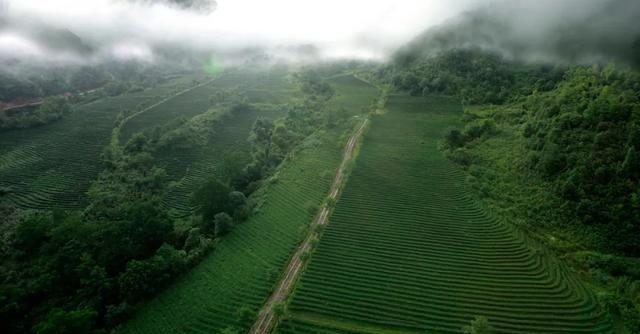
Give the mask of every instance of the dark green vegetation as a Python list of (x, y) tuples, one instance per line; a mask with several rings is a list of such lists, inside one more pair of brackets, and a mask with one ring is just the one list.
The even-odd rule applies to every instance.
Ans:
[(74, 112), (54, 123), (39, 127), (9, 131), (0, 133), (0, 186), (7, 194), (5, 199), (19, 208), (46, 209), (56, 208), (65, 209), (77, 209), (82, 207), (89, 184), (93, 181), (103, 167), (100, 156), (104, 148), (108, 143), (118, 113), (124, 109), (135, 110), (171, 94), (175, 87), (187, 84), (180, 82), (185, 79), (177, 79), (163, 83), (151, 89), (98, 100), (90, 103), (76, 106)]
[[(281, 320), (279, 333), (579, 333), (640, 332), (640, 76), (636, 69), (615, 65), (575, 65), (573, 60), (608, 55), (599, 51), (581, 58), (582, 49), (567, 49), (560, 66), (517, 61), (527, 50), (511, 44), (496, 47), (517, 59), (478, 49), (452, 49), (448, 42), (464, 42), (465, 36), (443, 29), (417, 41), (373, 72), (363, 64), (320, 66), (294, 71), (282, 64), (265, 69), (257, 56), (242, 67), (213, 77), (130, 63), (103, 65), (81, 69), (37, 69), (26, 66), (21, 78), (0, 70), (0, 107), (25, 104), (31, 107), (8, 109), (0, 117), (0, 332), (7, 333), (159, 333), (242, 333), (248, 329), (304, 234), (321, 236), (316, 252), (303, 254), (310, 262), (293, 298), (273, 307)], [(373, 122), (342, 199), (324, 201), (335, 213), (326, 229), (307, 231), (333, 178), (345, 137), (360, 117), (374, 111)], [(637, 27), (629, 35), (608, 44), (598, 35), (588, 48), (612, 50), (613, 58), (630, 65), (637, 61)], [(36, 38), (85, 55), (94, 51), (69, 31), (56, 30)], [(480, 35), (506, 27), (478, 19), (463, 32)], [(172, 1), (183, 7), (201, 10), (211, 1)], [(208, 73), (219, 73), (214, 59), (205, 66)], [(623, 2), (611, 0), (612, 18)], [(379, 115), (388, 99), (389, 113)], [(183, 58), (184, 65), (201, 55)]]
[(442, 53), (440, 55), (419, 60), (398, 56), (394, 66), (383, 67), (377, 74), (384, 80), (401, 90), (407, 91), (414, 95), (443, 94), (459, 97), (466, 104), (501, 104), (530, 94), (534, 91), (547, 91), (553, 89), (558, 81), (562, 80), (564, 73), (564, 68), (548, 65), (537, 66), (533, 65), (523, 65), (516, 66), (512, 63), (504, 60), (499, 54), (467, 49), (461, 49)]
[(157, 297), (119, 331), (123, 333), (169, 333), (198, 332), (216, 333), (228, 327), (244, 332), (252, 325), (255, 314), (279, 277), (281, 271), (313, 215), (312, 208), (320, 202), (327, 191), (340, 156), (339, 146), (331, 138), (332, 133), (311, 137), (307, 142), (308, 147), (296, 153), (277, 173), (257, 196), (264, 202), (257, 213), (246, 222), (236, 227), (233, 232), (217, 245), (215, 252), (166, 291)]
[(0, 132), (8, 130), (34, 127), (53, 122), (60, 119), (69, 113), (71, 109), (69, 102), (64, 98), (60, 97), (46, 99), (40, 106), (29, 106), (7, 110), (0, 114)]
[[(134, 90), (150, 86), (160, 78), (176, 72), (177, 68), (171, 64), (163, 67), (149, 66), (133, 61), (120, 63), (116, 62), (93, 66), (78, 67), (68, 66), (52, 67), (30, 66), (26, 64), (22, 64), (20, 59), (14, 59), (14, 64), (10, 60), (2, 62), (3, 67), (0, 71), (0, 102), (22, 101), (63, 94), (77, 94), (96, 89), (103, 88), (106, 95), (112, 95), (118, 91)], [(71, 49), (81, 54), (92, 51), (79, 37), (68, 30), (41, 27), (22, 32), (40, 41), (45, 45), (54, 49)]]
[[(253, 161), (235, 183), (239, 185), (249, 185), (256, 175), (266, 172), (274, 166), (274, 161), (285, 160), (250, 199), (263, 203), (248, 221), (239, 225), (217, 245), (216, 251), (198, 266), (151, 302), (133, 319), (124, 325), (120, 332), (127, 333), (191, 333), (245, 332), (253, 323), (257, 312), (277, 281), (291, 254), (305, 233), (308, 225), (328, 190), (341, 156), (343, 133), (352, 128), (355, 123), (344, 119), (337, 125), (330, 120), (332, 101), (325, 102), (328, 96), (320, 93), (332, 91), (334, 97), (344, 94), (342, 87), (335, 85), (330, 86), (314, 90), (316, 96), (305, 103), (306, 107), (292, 106), (286, 108), (286, 118), (274, 122), (263, 119), (255, 124), (251, 138)], [(376, 89), (359, 81), (350, 81), (353, 85), (350, 90), (363, 97), (360, 105), (340, 106), (344, 108), (355, 106), (359, 110), (370, 105), (377, 93)], [(286, 142), (295, 144), (288, 155)], [(323, 110), (321, 114), (307, 112), (310, 110)], [(295, 133), (312, 134), (303, 138)], [(306, 73), (313, 76), (318, 74)]]
[[(205, 298), (220, 317), (213, 328), (242, 328), (248, 326), (325, 192), (339, 158), (341, 134), (351, 126), (345, 115), (329, 112), (333, 90), (316, 72), (306, 71), (296, 79), (296, 86), (287, 80), (288, 69), (279, 67), (271, 71), (231, 71), (213, 80), (186, 75), (158, 86), (75, 106), (74, 110), (59, 121), (39, 127), (3, 132), (8, 144), (2, 158), (2, 251), (0, 328), (1, 332), (68, 333), (100, 332), (122, 323), (141, 305), (197, 263), (222, 240), (220, 254), (201, 267), (207, 273), (216, 272), (220, 279), (212, 282), (228, 295), (214, 300), (201, 290), (195, 294)], [(237, 299), (237, 290), (230, 289), (243, 279), (253, 277), (244, 287), (255, 290), (252, 300)], [(181, 317), (168, 329), (192, 326)], [(360, 87), (374, 98), (376, 90), (364, 84)], [(274, 248), (271, 257), (254, 257)], [(186, 276), (183, 285), (199, 284)], [(248, 224), (243, 222), (255, 212), (259, 213)], [(237, 277), (230, 281), (228, 272), (236, 270)]]
[(288, 308), (290, 319), (280, 324), (279, 333), (391, 332), (408, 333), (460, 333), (463, 326), (481, 326), (469, 323), (476, 316), (486, 316), (495, 333), (611, 333), (611, 323), (590, 292), (548, 252), (513, 227), (479, 206), (464, 190), (464, 173), (439, 151), (438, 144), (448, 127), (457, 125), (462, 107), (450, 98), (427, 98), (392, 95), (388, 103), (388, 113), (374, 117), (347, 185), (323, 234)]
[[(14, 156), (4, 156), (15, 164), (6, 171), (25, 177), (7, 176), (8, 181), (22, 180), (24, 185), (40, 186), (40, 191), (46, 194), (68, 194), (73, 198), (49, 197), (32, 197), (37, 191), (27, 192), (26, 202), (20, 202), (20, 192), (6, 186), (3, 196), (21, 209), (7, 208), (3, 213), (2, 236), (2, 310), (2, 332), (69, 333), (88, 333), (118, 324), (132, 311), (132, 307), (169, 283), (171, 279), (199, 260), (213, 244), (214, 231), (199, 232), (198, 227), (173, 230), (176, 224), (159, 204), (166, 185), (166, 173), (154, 165), (151, 155), (157, 143), (140, 136), (123, 147), (114, 149), (109, 142), (119, 108), (129, 103), (143, 109), (145, 102), (171, 95), (185, 77), (156, 88), (80, 106), (61, 121), (42, 127), (3, 133), (7, 138), (18, 139), (11, 152), (23, 152), (24, 162), (16, 165)], [(50, 164), (50, 179), (42, 179), (38, 173), (49, 169), (33, 169), (36, 162)], [(229, 206), (231, 215), (245, 206), (244, 201), (237, 201)], [(54, 154), (51, 161), (37, 158), (39, 152)], [(26, 211), (22, 208), (52, 208), (52, 211)], [(69, 210), (80, 207), (81, 202), (88, 203), (83, 211)], [(56, 162), (70, 169), (57, 169)], [(34, 182), (26, 183), (32, 174)], [(100, 158), (105, 146), (109, 148)], [(91, 183), (87, 196), (83, 196)], [(24, 147), (36, 147), (28, 151)]]
[[(640, 2), (626, 0), (607, 0), (588, 3), (583, 3), (539, 4), (550, 12), (543, 14), (537, 12), (540, 8), (529, 2), (490, 3), (466, 12), (440, 26), (429, 29), (402, 48), (397, 54), (405, 60), (434, 56), (441, 52), (456, 49), (477, 47), (486, 50), (495, 50), (511, 59), (518, 59), (533, 63), (545, 62), (570, 64), (612, 61), (623, 64), (640, 66), (640, 27), (634, 24), (640, 14)], [(555, 16), (562, 12), (562, 16)]]
[[(638, 129), (640, 117), (640, 77), (636, 69), (620, 66), (572, 66), (563, 68), (521, 64), (477, 51), (451, 51), (434, 58), (420, 59), (385, 69), (395, 73), (393, 82), (400, 88), (410, 88), (402, 85), (406, 78), (427, 78), (438, 73), (449, 73), (448, 85), (438, 91), (454, 95), (470, 103), (496, 103), (500, 104), (467, 107), (463, 129), (450, 131), (446, 136), (445, 145), (450, 158), (468, 170), (468, 184), (479, 198), (563, 256), (589, 281), (597, 287), (600, 304), (620, 316), (630, 332), (639, 332), (640, 292), (637, 287), (640, 281), (639, 244), (640, 227), (638, 214), (639, 164), (635, 162), (638, 148)], [(487, 79), (486, 68), (500, 69), (504, 84)], [(505, 91), (505, 98), (485, 99), (475, 93), (480, 91), (495, 92)], [(486, 64), (478, 68), (472, 64)]]

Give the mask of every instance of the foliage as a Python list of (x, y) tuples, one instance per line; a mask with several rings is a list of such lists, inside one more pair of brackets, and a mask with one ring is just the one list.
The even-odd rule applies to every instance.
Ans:
[[(280, 271), (289, 259), (291, 250), (299, 243), (301, 233), (311, 218), (304, 208), (307, 202), (321, 203), (331, 183), (333, 172), (339, 163), (344, 142), (340, 139), (342, 132), (352, 128), (353, 123), (342, 123), (330, 129), (324, 129), (326, 116), (323, 104), (316, 101), (305, 101), (282, 106), (274, 106), (268, 109), (261, 103), (260, 110), (262, 114), (274, 109), (276, 115), (286, 114), (284, 118), (268, 117), (270, 121), (262, 122), (252, 137), (253, 152), (266, 150), (286, 152), (284, 159), (269, 178), (270, 182), (259, 182), (260, 188), (256, 191), (246, 190), (232, 181), (228, 186), (236, 191), (229, 194), (231, 203), (242, 202), (241, 189), (247, 198), (248, 207), (255, 213), (245, 222), (239, 225), (234, 212), (234, 230), (223, 237), (223, 241), (217, 244), (215, 253), (208, 257), (186, 277), (170, 287), (121, 328), (121, 333), (149, 333), (177, 331), (198, 322), (197, 331), (217, 333), (223, 330), (245, 332), (239, 328), (238, 310), (244, 307), (253, 310), (251, 319), (255, 319), (255, 310), (260, 308), (280, 276)], [(371, 87), (365, 86), (359, 82), (353, 89), (371, 91)], [(370, 100), (357, 105), (355, 111), (370, 104)], [(287, 94), (287, 101), (291, 102), (291, 93)], [(165, 318), (163, 322), (155, 321), (160, 317)], [(253, 296), (250, 298), (238, 298), (238, 296)]]
[(258, 118), (254, 123), (249, 140), (251, 144), (252, 162), (245, 167), (243, 172), (235, 177), (232, 183), (235, 188), (249, 194), (259, 188), (261, 179), (265, 179), (272, 174), (285, 157), (307, 137), (319, 128), (332, 122), (326, 121), (336, 117), (335, 113), (328, 112), (326, 108), (327, 103), (333, 94), (331, 87), (314, 72), (305, 71), (295, 74), (301, 84), (301, 89), (306, 95), (306, 99), (301, 103), (292, 103), (282, 106), (285, 116), (275, 121), (267, 118)]
[(299, 84), (302, 92), (310, 97), (315, 100), (328, 100), (334, 95), (334, 91), (330, 85), (322, 78), (318, 72), (310, 68), (307, 68), (294, 74), (294, 77)]
[[(464, 184), (465, 174), (442, 155), (438, 145), (448, 128), (459, 124), (462, 108), (455, 98), (429, 97), (413, 97), (399, 94), (390, 96), (384, 114), (373, 116), (357, 158), (357, 163), (324, 231), (319, 246), (313, 253), (288, 308), (292, 319), (285, 319), (278, 329), (279, 333), (310, 333), (334, 330), (334, 319), (340, 319), (340, 329), (346, 324), (353, 324), (353, 333), (369, 325), (373, 332), (379, 328), (401, 327), (406, 331), (459, 333), (472, 314), (481, 314), (501, 323), (500, 332), (547, 333), (562, 328), (568, 332), (583, 331), (593, 333), (607, 332), (612, 326), (594, 298), (572, 274), (561, 267), (554, 256), (533, 248), (535, 244), (468, 196)], [(556, 315), (553, 322), (548, 321), (550, 309)], [(483, 125), (482, 118), (473, 124)]]
[[(174, 121), (177, 114), (195, 113), (197, 108), (186, 110), (169, 110), (169, 102), (162, 104), (160, 118), (152, 107), (147, 114), (158, 119), (153, 123), (144, 123), (146, 112), (130, 119), (126, 118), (153, 104), (154, 99), (174, 93), (169, 83), (156, 96), (147, 91), (139, 96), (126, 94), (98, 102), (143, 99), (142, 103), (121, 113), (115, 123), (125, 129), (121, 138), (124, 145), (107, 145), (102, 156), (104, 169), (90, 185), (84, 210), (63, 212), (0, 210), (1, 225), (0, 318), (0, 332), (57, 331), (98, 333), (122, 323), (141, 305), (196, 263), (215, 245), (213, 237), (233, 238), (237, 233), (229, 233), (231, 227), (239, 228), (252, 211), (254, 204), (261, 201), (235, 189), (228, 180), (238, 173), (238, 166), (229, 163), (219, 182), (217, 176), (208, 175), (196, 197), (202, 210), (194, 216), (175, 218), (163, 203), (173, 175), (172, 165), (163, 163), (161, 152), (166, 149), (186, 150), (207, 143), (223, 127), (219, 125), (246, 111), (253, 112), (259, 109), (242, 103), (220, 102), (212, 109), (185, 121)], [(283, 202), (271, 205), (258, 229), (268, 228), (265, 233), (248, 233), (253, 242), (235, 244), (232, 253), (251, 254), (230, 263), (233, 270), (242, 266), (241, 276), (234, 279), (232, 287), (246, 280), (260, 289), (258, 294), (266, 293), (277, 276), (269, 273), (270, 281), (264, 281), (265, 273), (273, 271), (274, 262), (281, 267), (291, 247), (298, 239), (300, 226), (309, 220), (308, 212), (290, 203), (322, 196), (331, 179), (329, 175), (320, 176), (320, 170), (331, 170), (339, 157), (333, 142), (322, 153), (328, 155), (316, 161), (317, 144), (303, 161), (305, 173), (292, 168), (283, 189), (276, 182), (268, 185), (289, 196)], [(306, 102), (282, 107), (290, 116), (263, 125), (267, 132), (256, 136), (254, 152), (270, 175), (283, 160), (285, 155), (302, 149), (305, 138), (325, 124), (321, 98), (311, 99)], [(115, 116), (124, 104), (113, 103), (107, 117), (96, 119), (96, 126), (111, 129)], [(200, 99), (205, 89), (173, 101), (197, 100), (193, 105), (208, 104), (208, 99)], [(86, 150), (106, 144), (109, 137), (100, 132), (91, 143)], [(221, 270), (213, 284), (229, 287), (224, 278), (232, 269)], [(310, 189), (301, 189), (292, 179), (304, 179), (311, 183)], [(104, 90), (117, 95), (124, 87), (108, 87)], [(246, 245), (260, 245), (259, 258)], [(285, 240), (275, 252), (272, 240)], [(14, 195), (13, 187), (3, 188), (3, 194)], [(279, 224), (272, 224), (273, 217), (279, 217)], [(78, 75), (77, 84), (82, 84), (83, 77)]]
[(409, 92), (413, 95), (443, 94), (457, 96), (465, 103), (472, 104), (501, 104), (530, 94), (534, 91), (547, 91), (554, 88), (557, 82), (562, 79), (563, 71), (561, 67), (547, 66), (533, 66), (521, 64), (514, 64), (505, 60), (499, 55), (473, 49), (455, 49), (442, 52), (436, 56), (430, 57), (419, 57), (408, 62), (399, 57), (392, 65), (382, 68), (378, 73), (379, 78), (399, 89)]
[[(244, 333), (255, 319), (256, 311), (263, 305), (264, 297), (268, 295), (277, 281), (281, 270), (289, 259), (291, 250), (299, 243), (300, 233), (312, 218), (304, 209), (304, 204), (309, 201), (320, 203), (326, 195), (332, 180), (332, 174), (321, 174), (325, 170), (333, 170), (338, 166), (340, 158), (340, 148), (336, 145), (337, 131), (319, 138), (321, 145), (296, 153), (296, 159), (286, 160), (278, 170), (278, 183), (264, 183), (262, 188), (251, 196), (248, 201), (263, 200), (259, 212), (249, 217), (247, 221), (236, 225), (233, 231), (223, 237), (223, 241), (218, 244), (214, 253), (207, 257), (182, 280), (176, 282), (120, 329), (121, 333), (151, 333), (172, 331), (166, 324), (174, 328), (183, 328), (195, 321), (202, 323), (198, 330), (202, 332), (217, 333), (223, 331)], [(240, 291), (251, 298), (238, 298)], [(162, 316), (166, 321), (160, 322), (154, 320)]]
[(210, 180), (201, 186), (194, 194), (194, 202), (197, 204), (199, 213), (202, 217), (203, 223), (210, 221), (213, 221), (215, 215), (222, 212), (231, 212), (229, 197), (230, 190), (227, 186), (216, 180)]
[[(577, 261), (578, 265), (588, 278), (607, 291), (606, 303), (619, 309), (627, 325), (637, 332), (638, 320), (634, 299), (614, 288), (611, 282), (630, 276), (633, 283), (638, 263), (629, 263), (629, 270), (621, 270), (614, 259), (639, 256), (638, 192), (639, 184), (637, 153), (640, 129), (640, 97), (637, 93), (640, 82), (640, 75), (634, 70), (613, 65), (575, 66), (568, 69), (552, 90), (542, 92), (531, 89), (532, 93), (503, 106), (472, 108), (472, 113), (467, 117), (465, 130), (452, 130), (444, 138), (451, 159), (469, 168), (472, 175), (473, 185), (480, 195), (517, 220), (526, 220), (525, 226), (539, 234), (562, 234), (562, 242), (555, 237), (544, 240), (563, 253), (585, 248), (600, 253), (614, 253), (609, 261)], [(482, 122), (492, 122), (497, 130), (485, 135), (477, 136), (478, 140), (467, 140), (466, 129)]]
[(67, 312), (57, 308), (54, 309), (47, 315), (45, 320), (34, 326), (34, 333), (39, 334), (57, 334), (62, 333), (77, 334), (88, 333), (91, 329), (95, 318), (97, 314), (93, 311), (84, 309)]
[(67, 99), (62, 97), (47, 98), (39, 107), (34, 110), (30, 110), (33, 108), (24, 108), (6, 111), (6, 117), (0, 117), (0, 131), (15, 129), (21, 129), (39, 126), (53, 122), (60, 119), (71, 112), (71, 106)]
[(609, 66), (605, 68), (595, 67), (574, 67), (568, 71), (565, 78), (553, 91), (533, 94), (521, 100), (514, 106), (520, 112), (509, 112), (508, 107), (495, 109), (489, 117), (468, 122), (463, 133), (453, 129), (446, 137), (445, 141), (450, 150), (465, 146), (473, 147), (470, 138), (479, 138), (481, 133), (496, 134), (493, 130), (484, 130), (480, 123), (491, 124), (490, 128), (496, 128), (496, 122), (515, 124), (521, 128), (521, 139), (527, 149), (526, 169), (550, 181), (553, 189), (562, 200), (561, 206), (569, 208), (572, 216), (577, 218), (585, 225), (597, 228), (603, 239), (602, 250), (620, 252), (637, 257), (640, 246), (636, 237), (640, 232), (639, 217), (637, 211), (640, 168), (637, 159), (637, 149), (640, 144), (640, 97), (633, 91), (640, 83), (640, 76), (633, 72)]
[(464, 334), (487, 334), (491, 333), (491, 327), (487, 318), (483, 316), (477, 316), (472, 320), (471, 320), (469, 325), (464, 326), (462, 329)]
[[(105, 169), (94, 182), (89, 190), (90, 204), (82, 213), (38, 212), (17, 213), (7, 219), (14, 224), (5, 224), (2, 233), (3, 255), (2, 288), (7, 307), (0, 309), (2, 319), (13, 319), (2, 323), (2, 332), (26, 332), (30, 326), (36, 332), (74, 332), (91, 333), (104, 326), (115, 326), (131, 313), (130, 309), (155, 294), (201, 257), (212, 244), (208, 240), (215, 232), (212, 227), (209, 235), (202, 235), (194, 226), (175, 236), (174, 223), (159, 201), (167, 184), (164, 170), (155, 166), (152, 154), (157, 148), (160, 136), (137, 134), (131, 138), (121, 150), (110, 145), (105, 152)], [(244, 198), (235, 195), (233, 205), (222, 204), (233, 212), (245, 204)], [(227, 200), (229, 190), (225, 189), (223, 200)], [(214, 211), (219, 202), (209, 207)]]

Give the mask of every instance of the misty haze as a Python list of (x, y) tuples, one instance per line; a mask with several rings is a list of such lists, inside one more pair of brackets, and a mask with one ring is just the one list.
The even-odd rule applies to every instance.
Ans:
[(147, 333), (272, 334), (537, 334), (541, 333), (640, 334), (640, 5), (635, 0), (349, 0), (302, 1), (288, 0), (0, 0), (0, 332), (46, 334), (143, 334)]

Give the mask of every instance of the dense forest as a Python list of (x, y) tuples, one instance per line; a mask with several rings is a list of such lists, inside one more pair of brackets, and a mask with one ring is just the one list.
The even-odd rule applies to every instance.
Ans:
[[(418, 95), (440, 94), (457, 96), (467, 104), (464, 129), (452, 129), (442, 141), (450, 157), (469, 171), (476, 195), (503, 210), (503, 214), (517, 221), (524, 221), (521, 227), (541, 236), (560, 230), (567, 244), (560, 246), (546, 240), (564, 256), (569, 258), (589, 277), (616, 297), (604, 297), (605, 303), (622, 312), (633, 330), (640, 330), (639, 306), (640, 257), (640, 162), (637, 157), (640, 146), (640, 73), (634, 68), (626, 65), (604, 64), (563, 66), (542, 64), (530, 64), (506, 59), (499, 54), (471, 48), (446, 51), (435, 56), (415, 57), (399, 54), (394, 64), (381, 68), (377, 74), (380, 79), (399, 89)], [(537, 184), (533, 198), (524, 179)], [(518, 176), (510, 180), (505, 177), (509, 172)], [(496, 182), (499, 177), (508, 181)]]

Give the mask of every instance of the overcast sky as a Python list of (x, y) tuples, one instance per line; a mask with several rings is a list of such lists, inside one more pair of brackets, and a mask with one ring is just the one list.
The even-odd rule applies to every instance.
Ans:
[[(4, 7), (5, 26), (0, 12), (0, 59), (7, 57), (19, 58), (24, 62), (100, 61), (106, 58), (133, 58), (152, 61), (159, 46), (183, 46), (188, 50), (211, 51), (230, 51), (252, 47), (264, 47), (276, 53), (287, 47), (314, 44), (322, 57), (340, 58), (377, 59), (381, 60), (425, 30), (466, 12), (482, 7), (484, 14), (498, 24), (499, 29), (483, 31), (484, 27), (471, 21), (458, 36), (462, 45), (469, 42), (508, 53), (504, 46), (516, 44), (527, 55), (543, 59), (553, 59), (558, 51), (570, 50), (597, 60), (609, 50), (626, 48), (640, 32), (636, 21), (640, 14), (640, 0), (218, 0), (215, 11), (206, 13), (180, 9), (166, 5), (170, 0), (0, 0), (0, 11)], [(89, 55), (56, 48), (62, 42), (15, 27), (24, 23), (31, 26), (37, 25), (70, 30), (93, 48)]]
[[(217, 0), (217, 10), (211, 13), (196, 13), (169, 7), (165, 5), (142, 5), (123, 0), (5, 0), (8, 5), (8, 18), (36, 20), (61, 28), (67, 28), (91, 44), (101, 47), (116, 55), (139, 57), (150, 57), (152, 46), (161, 43), (178, 43), (197, 48), (238, 48), (256, 46), (286, 46), (298, 44), (315, 44), (324, 56), (335, 57), (381, 58), (395, 48), (405, 43), (423, 30), (474, 6), (483, 0), (325, 0), (319, 1), (297, 0)], [(0, 33), (0, 52), (20, 51), (28, 54), (47, 53), (51, 56), (51, 52), (43, 52), (36, 43), (8, 29)]]

